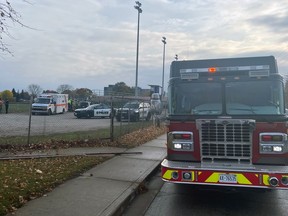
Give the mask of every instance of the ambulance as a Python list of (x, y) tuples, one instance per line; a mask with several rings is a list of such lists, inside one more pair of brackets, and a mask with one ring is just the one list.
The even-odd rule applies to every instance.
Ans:
[(54, 114), (64, 113), (68, 111), (68, 94), (41, 94), (40, 96), (35, 99), (33, 105), (32, 103), (32, 107), (31, 111), (32, 115), (39, 114), (53, 115)]

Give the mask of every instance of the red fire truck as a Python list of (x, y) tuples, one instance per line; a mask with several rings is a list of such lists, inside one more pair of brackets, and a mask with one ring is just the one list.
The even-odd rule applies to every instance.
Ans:
[(168, 105), (169, 113), (167, 121), (167, 158), (161, 163), (162, 179), (167, 182), (200, 185), (207, 185), (275, 189), (288, 189), (288, 143), (287, 139), (288, 125), (288, 118), (285, 112), (283, 77), (278, 73), (276, 59), (272, 56), (265, 56), (261, 57), (251, 57), (201, 60), (173, 61), (171, 65), (168, 92)]

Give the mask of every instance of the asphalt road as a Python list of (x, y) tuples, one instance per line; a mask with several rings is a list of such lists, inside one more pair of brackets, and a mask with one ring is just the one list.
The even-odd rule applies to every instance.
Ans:
[[(55, 115), (47, 116), (49, 115), (35, 115), (31, 116), (31, 126), (30, 135), (45, 135), (53, 133), (59, 133), (75, 131), (82, 131), (93, 130), (101, 128), (106, 128), (110, 126), (111, 120), (107, 118), (105, 119), (98, 118), (86, 119), (77, 119), (72, 112), (67, 112), (67, 113)], [(29, 114), (16, 114), (12, 113), (5, 114), (1, 113), (0, 116), (0, 137), (20, 135), (24, 136), (28, 134), (29, 122)], [(115, 125), (120, 123), (114, 121)]]

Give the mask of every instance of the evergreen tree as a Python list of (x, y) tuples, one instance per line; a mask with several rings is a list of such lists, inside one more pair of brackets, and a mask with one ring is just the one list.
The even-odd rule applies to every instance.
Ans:
[(14, 88), (13, 88), (11, 92), (12, 92), (14, 98), (16, 98), (16, 92)]
[(20, 98), (20, 96), (19, 89), (16, 93), (15, 99), (16, 97), (16, 102), (19, 102)]

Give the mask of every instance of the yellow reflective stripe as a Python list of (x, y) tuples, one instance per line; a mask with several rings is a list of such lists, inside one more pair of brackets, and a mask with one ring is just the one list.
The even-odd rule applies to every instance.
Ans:
[[(232, 174), (237, 176), (237, 183), (240, 184), (251, 185), (252, 183), (242, 174), (236, 174), (234, 173)], [(219, 180), (219, 175), (222, 174), (227, 174), (225, 173), (214, 172), (212, 175), (211, 174), (209, 178), (206, 178), (208, 179), (204, 182), (211, 183), (217, 183)]]
[(204, 182), (214, 183), (218, 182), (219, 178), (219, 174), (225, 174), (223, 173), (212, 173), (214, 174), (210, 175), (209, 179), (208, 177), (207, 180)]
[(264, 180), (262, 180), (264, 185), (269, 186), (270, 185), (269, 182), (269, 175), (265, 174), (264, 173), (262, 179)]
[(240, 184), (244, 184), (249, 185), (253, 184), (242, 174), (236, 174), (237, 176), (237, 182)]
[(178, 172), (173, 170), (172, 170), (168, 170), (164, 173), (163, 178), (170, 180), (172, 177), (172, 172)]

